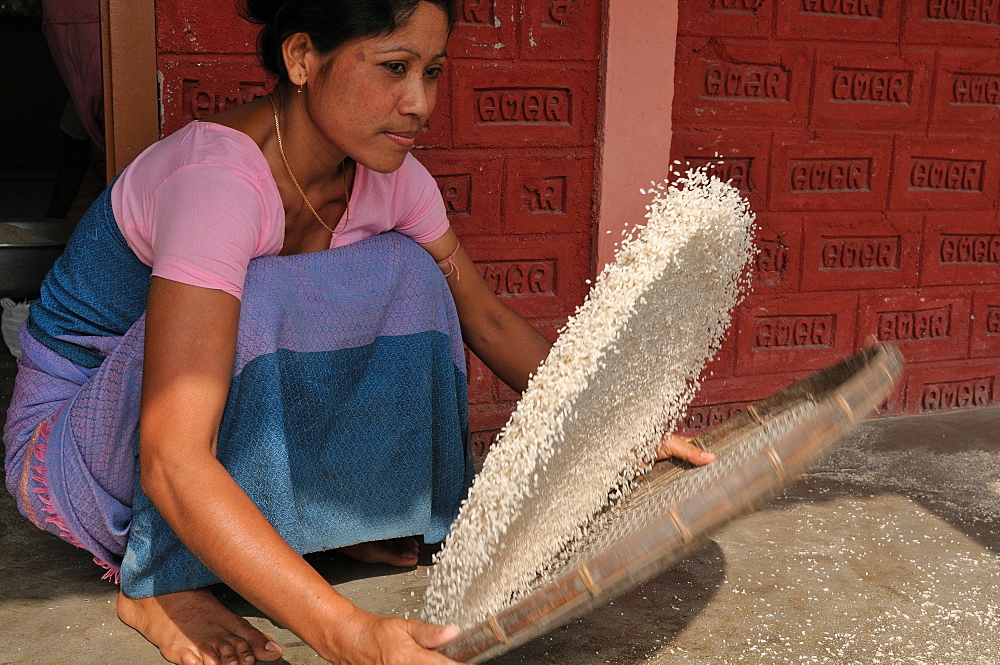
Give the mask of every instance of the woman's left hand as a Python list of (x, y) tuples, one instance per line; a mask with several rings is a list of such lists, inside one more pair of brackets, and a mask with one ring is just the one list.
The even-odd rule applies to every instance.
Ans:
[(658, 461), (672, 457), (675, 457), (695, 465), (700, 466), (707, 464), (715, 459), (715, 454), (701, 449), (691, 443), (692, 438), (675, 434), (666, 434), (656, 452), (656, 460)]

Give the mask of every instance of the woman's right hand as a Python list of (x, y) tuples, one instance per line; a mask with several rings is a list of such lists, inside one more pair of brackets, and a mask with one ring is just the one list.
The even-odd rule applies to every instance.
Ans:
[(460, 629), (455, 625), (443, 626), (425, 623), (416, 620), (374, 615), (360, 610), (348, 630), (352, 637), (335, 653), (319, 654), (331, 663), (338, 665), (456, 665), (455, 661), (433, 651), (458, 636)]

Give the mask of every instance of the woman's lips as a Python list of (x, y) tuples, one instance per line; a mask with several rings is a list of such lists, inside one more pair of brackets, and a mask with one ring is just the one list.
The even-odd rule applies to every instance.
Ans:
[(385, 132), (386, 136), (393, 142), (402, 147), (411, 148), (415, 145), (416, 132), (411, 132), (399, 133)]

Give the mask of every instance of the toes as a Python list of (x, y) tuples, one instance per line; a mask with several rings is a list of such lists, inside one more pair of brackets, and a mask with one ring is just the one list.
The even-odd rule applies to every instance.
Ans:
[[(384, 564), (399, 567), (410, 567), (416, 565), (418, 561), (419, 544), (413, 538), (401, 540), (397, 539), (360, 544), (337, 549), (342, 553), (351, 558), (365, 563)], [(418, 546), (412, 551), (408, 551), (411, 546), (409, 542), (403, 543), (407, 540)]]
[(267, 636), (262, 634), (263, 639), (256, 643), (254, 643), (253, 652), (257, 660), (266, 662), (280, 659), (283, 653), (282, 647), (276, 642)]
[(222, 665), (245, 665), (254, 663), (256, 659), (253, 653), (253, 649), (248, 641), (239, 637), (235, 637), (230, 644), (227, 644), (220, 648), (219, 652)]
[(387, 557), (386, 563), (399, 567), (409, 567), (415, 565), (418, 560), (418, 556), (417, 552), (404, 551), (392, 553)]
[(407, 566), (414, 565), (419, 557), (419, 543), (415, 537), (403, 537), (386, 541), (389, 556), (393, 559), (388, 563)]
[(239, 665), (245, 665), (254, 663), (256, 660), (251, 644), (245, 640), (239, 640), (236, 645), (235, 660), (233, 661)]
[(182, 665), (244, 665), (238, 661), (234, 648), (228, 645), (215, 648), (206, 646), (185, 649), (178, 659), (173, 657), (161, 649), (161, 654), (168, 661)]
[(244, 665), (242, 658), (244, 654), (252, 654), (249, 649), (249, 645), (247, 645), (245, 650), (239, 647), (238, 645), (245, 642), (235, 638), (231, 643), (224, 643), (219, 645), (213, 649), (207, 650), (211, 655), (204, 657), (205, 665), (237, 665)]
[(240, 659), (240, 665), (245, 665), (256, 661), (273, 661), (278, 659), (282, 656), (283, 650), (279, 644), (261, 631), (255, 628), (252, 624), (241, 617), (240, 625), (233, 631), (240, 639), (237, 654)]
[(230, 647), (220, 651), (220, 655), (219, 657), (221, 665), (241, 665), (240, 661), (235, 651)]
[(168, 661), (182, 665), (250, 665), (257, 660), (251, 643), (238, 635), (230, 633), (228, 637), (220, 634), (218, 638), (205, 643), (183, 647), (175, 645), (167, 645), (160, 650), (162, 656)]
[(191, 649), (187, 648), (183, 649), (180, 653), (171, 653), (169, 648), (164, 648), (159, 650), (164, 659), (172, 663), (177, 663), (180, 665), (208, 665), (199, 653)]

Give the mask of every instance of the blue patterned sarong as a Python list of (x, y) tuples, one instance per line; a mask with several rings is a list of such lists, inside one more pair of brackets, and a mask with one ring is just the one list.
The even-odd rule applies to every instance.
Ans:
[[(220, 429), (217, 457), (288, 543), (301, 554), (403, 535), (423, 535), (427, 543), (443, 540), (472, 479), (467, 438), (465, 362), (457, 318), (447, 284), (430, 255), (404, 235), (388, 233), (328, 251), (282, 257), (262, 257), (251, 261), (242, 304), (233, 380)], [(23, 358), (5, 430), (7, 483), (22, 512), (40, 526), (94, 553), (101, 564), (121, 574), (123, 592), (137, 598), (196, 588), (218, 581), (176, 537), (138, 486), (137, 429), (144, 321), (142, 314), (123, 331), (106, 322), (82, 332), (50, 305), (22, 331)], [(108, 222), (109, 204), (101, 220), (82, 220), (88, 241), (124, 242)], [(120, 251), (121, 246), (86, 250), (96, 257)], [(47, 280), (60, 280), (59, 263)]]

